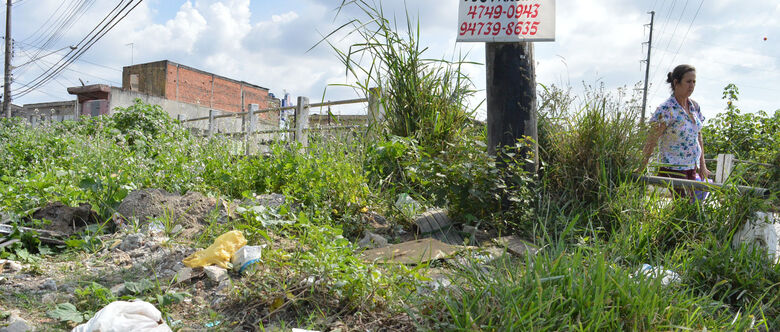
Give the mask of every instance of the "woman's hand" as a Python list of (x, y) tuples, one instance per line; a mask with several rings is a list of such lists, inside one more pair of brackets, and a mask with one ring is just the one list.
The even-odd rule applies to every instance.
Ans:
[(707, 179), (710, 177), (708, 176), (712, 173), (706, 168), (706, 164), (705, 166), (698, 169), (700, 177), (702, 181), (707, 182)]

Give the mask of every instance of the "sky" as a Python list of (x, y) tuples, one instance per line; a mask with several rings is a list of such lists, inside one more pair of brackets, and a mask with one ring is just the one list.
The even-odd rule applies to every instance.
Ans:
[[(740, 92), (739, 107), (745, 112), (764, 110), (771, 113), (780, 108), (780, 19), (780, 0), (556, 0), (556, 41), (534, 43), (537, 83), (570, 88), (574, 94), (582, 94), (584, 86), (602, 86), (610, 92), (622, 88), (632, 92), (644, 80), (645, 68), (641, 60), (646, 59), (649, 34), (650, 11), (655, 11), (648, 98), (648, 115), (670, 95), (665, 75), (677, 64), (687, 63), (697, 67), (697, 86), (692, 98), (699, 103), (705, 116), (711, 118), (724, 110), (723, 89), (729, 83), (737, 84)], [(349, 9), (337, 15), (336, 8), (342, 0), (306, 0), (284, 1), (258, 0), (146, 0), (51, 82), (14, 100), (15, 104), (70, 100), (65, 87), (93, 84), (121, 85), (122, 66), (167, 60), (268, 88), (276, 95), (307, 96), (314, 101), (357, 98), (355, 90), (340, 85), (350, 82), (340, 61), (327, 45), (314, 46), (328, 33), (353, 18), (364, 18), (357, 10)], [(18, 66), (34, 60), (14, 70), (14, 91), (18, 91), (65, 55), (68, 46), (78, 44), (121, 0), (17, 0), (12, 10), (12, 36), (15, 43), (13, 65)], [(420, 24), (421, 43), (428, 48), (425, 54), (430, 58), (454, 59), (462, 55), (472, 63), (464, 68), (479, 91), (472, 105), (478, 105), (485, 95), (485, 43), (457, 43), (458, 0), (386, 0), (381, 3), (386, 13), (405, 18), (404, 9)], [(53, 22), (69, 9), (75, 14), (69, 28), (56, 29), (60, 37), (44, 45), (53, 32)], [(332, 39), (341, 48), (357, 41), (351, 37)], [(477, 118), (485, 119), (486, 113), (483, 103), (477, 110)]]

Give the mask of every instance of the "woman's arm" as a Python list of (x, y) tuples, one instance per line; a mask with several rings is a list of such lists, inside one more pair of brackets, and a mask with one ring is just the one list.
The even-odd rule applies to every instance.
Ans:
[(699, 174), (702, 180), (702, 181), (706, 181), (710, 174), (710, 172), (707, 168), (705, 160), (703, 140), (701, 132), (699, 132), (698, 137), (698, 142), (700, 146), (701, 156), (700, 155), (699, 165), (698, 170), (699, 168)]
[(653, 152), (658, 143), (659, 138), (664, 132), (668, 125), (660, 122), (655, 122), (650, 129), (647, 141), (643, 149), (643, 160), (640, 168), (635, 171), (639, 173), (644, 172), (646, 167)]

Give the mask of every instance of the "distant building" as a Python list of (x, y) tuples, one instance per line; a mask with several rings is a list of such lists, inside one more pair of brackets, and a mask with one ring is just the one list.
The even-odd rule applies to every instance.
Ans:
[(258, 104), (261, 109), (271, 107), (272, 102), (267, 88), (241, 81), (235, 80), (169, 61), (165, 60), (156, 62), (123, 67), (122, 90), (138, 92), (175, 101), (198, 105), (212, 109), (230, 112), (242, 112), (248, 104)]
[[(165, 60), (156, 62), (123, 67), (123, 84), (121, 88), (101, 84), (67, 88), (69, 93), (77, 96), (79, 114), (83, 116), (93, 116), (109, 114), (117, 107), (127, 107), (133, 105), (136, 99), (141, 99), (144, 103), (159, 105), (174, 119), (181, 115), (186, 119), (208, 116), (211, 109), (219, 114), (236, 113), (248, 110), (250, 104), (256, 104), (261, 109), (276, 107), (280, 106), (280, 101), (272, 96), (267, 88), (241, 81), (235, 80)], [(278, 128), (280, 112), (260, 114), (260, 128)], [(232, 132), (239, 130), (243, 125), (241, 120), (218, 121), (217, 131)], [(201, 122), (197, 127), (205, 127), (207, 123)]]

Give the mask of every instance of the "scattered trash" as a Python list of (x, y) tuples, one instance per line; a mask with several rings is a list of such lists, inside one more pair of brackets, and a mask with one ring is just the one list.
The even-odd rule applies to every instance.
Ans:
[[(43, 229), (36, 229), (24, 227), (17, 227), (20, 231), (25, 232), (34, 232), (38, 234), (37, 238), (44, 243), (58, 245), (65, 245), (65, 243), (62, 239), (69, 237), (64, 234), (56, 231), (52, 231)], [(5, 235), (9, 235), (15, 233), (15, 228), (9, 225), (0, 225), (0, 234)], [(9, 245), (12, 243), (7, 242), (3, 242), (3, 246)]]
[(635, 276), (642, 275), (649, 277), (657, 278), (661, 278), (661, 283), (666, 286), (672, 283), (680, 282), (680, 276), (675, 272), (670, 270), (666, 270), (663, 266), (655, 267), (655, 268), (648, 264), (643, 264), (643, 266), (634, 274)]
[(459, 247), (447, 244), (435, 239), (428, 238), (401, 243), (383, 248), (364, 251), (362, 255), (365, 260), (370, 262), (377, 261), (382, 261), (406, 264), (417, 264), (445, 258), (451, 255), (461, 249)]
[(382, 236), (368, 231), (364, 231), (364, 237), (358, 243), (358, 247), (366, 249), (371, 249), (382, 248), (388, 246), (388, 240)]
[(230, 268), (230, 262), (233, 255), (238, 249), (247, 244), (247, 241), (241, 232), (235, 230), (226, 233), (218, 237), (212, 245), (205, 249), (197, 252), (187, 257), (182, 261), (186, 266), (191, 268), (208, 266), (213, 265), (217, 265), (226, 269)]
[(442, 209), (432, 209), (421, 214), (415, 217), (414, 224), (415, 224), (419, 237), (432, 237), (445, 243), (456, 245), (461, 245), (465, 242), (456, 230), (446, 211)]
[(406, 193), (401, 193), (395, 203), (395, 207), (401, 211), (406, 217), (410, 219), (414, 216), (421, 212), (423, 208), (421, 204), (412, 198)]
[(513, 235), (513, 236), (500, 237), (494, 240), (497, 244), (501, 246), (506, 247), (507, 251), (515, 255), (520, 257), (531, 256), (535, 255), (540, 249), (534, 245), (529, 242), (523, 240), (518, 237)]
[(780, 225), (774, 217), (772, 213), (762, 212), (756, 212), (754, 218), (745, 223), (733, 237), (732, 247), (736, 249), (743, 243), (750, 245), (756, 245), (764, 249), (769, 257), (776, 261), (780, 260)]
[(218, 321), (208, 322), (205, 325), (205, 327), (209, 328), (213, 328), (219, 326), (221, 323), (221, 321), (217, 320)]
[(72, 332), (114, 332), (126, 331), (149, 332), (159, 332), (172, 331), (168, 325), (163, 321), (161, 312), (150, 303), (142, 301), (131, 302), (121, 301), (115, 301), (103, 308), (95, 314), (95, 316), (86, 323), (79, 325), (72, 330)]
[(241, 273), (254, 264), (260, 262), (262, 250), (265, 246), (244, 246), (237, 251), (233, 256), (232, 261), (233, 269)]

